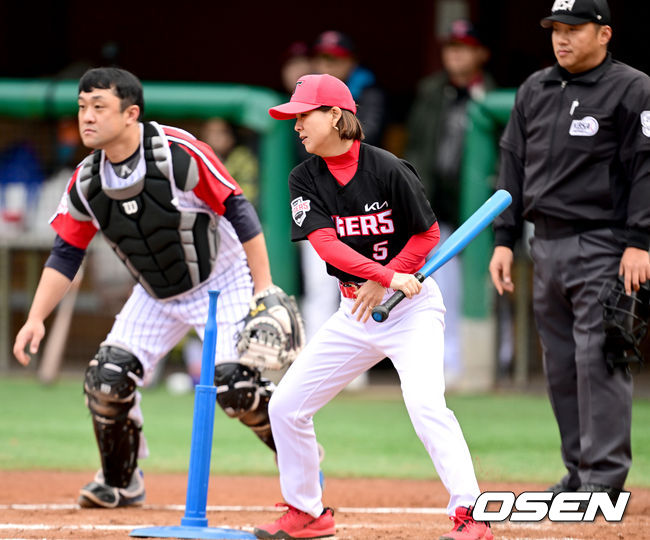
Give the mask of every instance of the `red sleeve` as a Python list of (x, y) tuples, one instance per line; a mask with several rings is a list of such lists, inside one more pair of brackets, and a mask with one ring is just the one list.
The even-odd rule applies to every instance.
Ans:
[(396, 272), (413, 274), (419, 270), (425, 262), (426, 257), (437, 244), (440, 238), (440, 232), (438, 223), (436, 222), (426, 231), (412, 236), (401, 251), (385, 266), (396, 271)]
[(221, 215), (225, 213), (225, 200), (232, 194), (241, 194), (242, 190), (208, 144), (193, 138), (184, 132), (165, 127), (165, 133), (184, 149), (197, 163), (199, 174), (199, 181), (193, 191), (199, 198), (207, 203), (217, 214)]
[(78, 175), (79, 169), (77, 169), (73, 175), (64, 194), (63, 195), (55, 212), (49, 223), (59, 236), (68, 243), (78, 248), (85, 250), (88, 246), (96, 233), (97, 229), (92, 221), (80, 221), (73, 218), (70, 214), (68, 208), (68, 192), (72, 189)]
[(308, 239), (322, 259), (331, 265), (347, 273), (378, 282), (384, 287), (389, 288), (395, 271), (365, 257), (339, 240), (334, 229), (330, 228), (320, 228), (307, 235)]

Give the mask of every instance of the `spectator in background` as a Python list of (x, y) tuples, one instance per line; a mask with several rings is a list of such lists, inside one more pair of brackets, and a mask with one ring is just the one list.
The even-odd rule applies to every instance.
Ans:
[(365, 136), (364, 143), (381, 147), (386, 118), (386, 97), (382, 89), (378, 86), (374, 73), (360, 64), (353, 41), (346, 35), (338, 31), (325, 31), (318, 36), (313, 47), (314, 63), (314, 68), (317, 73), (324, 73), (332, 75), (345, 82), (349, 88), (358, 107), (358, 117), (363, 127)]
[[(300, 306), (305, 325), (306, 340), (310, 340), (324, 322), (338, 309), (340, 298), (340, 293), (337, 280), (327, 273), (325, 264), (308, 241), (299, 242), (302, 289)], [(284, 55), (281, 70), (282, 83), (285, 90), (289, 95), (293, 94), (298, 79), (304, 75), (309, 74), (315, 71), (309, 52), (309, 47), (305, 42), (297, 41), (290, 45)], [(310, 157), (298, 137), (292, 137), (292, 143), (295, 149), (293, 166)]]
[[(315, 72), (307, 43), (300, 41), (296, 41), (289, 46), (283, 55), (281, 69), (280, 73), (281, 77), (283, 90), (290, 96), (294, 91), (296, 83), (301, 76)], [(300, 141), (298, 137), (292, 137), (292, 143), (294, 146), (294, 161), (293, 165), (297, 165), (309, 156)]]
[(297, 81), (302, 76), (313, 72), (313, 67), (309, 52), (309, 47), (304, 41), (296, 41), (291, 44), (284, 53), (282, 62), (281, 73), (282, 84), (283, 88), (287, 93), (292, 94), (294, 90)]
[[(259, 159), (249, 147), (241, 142), (235, 126), (221, 117), (214, 117), (207, 120), (201, 127), (200, 139), (209, 145), (241, 188), (244, 195), (259, 212)], [(195, 330), (190, 330), (183, 340), (175, 346), (180, 350), (186, 369), (186, 373), (174, 373), (167, 378), (167, 386), (171, 391), (179, 393), (192, 390), (194, 386), (199, 383), (202, 361), (202, 342)], [(153, 380), (164, 370), (164, 361), (158, 365), (159, 373), (152, 375)], [(183, 381), (183, 375), (189, 380)]]
[(239, 141), (235, 128), (232, 124), (221, 118), (217, 117), (207, 120), (202, 127), (201, 134), (201, 139), (209, 145), (241, 187), (245, 197), (258, 209), (259, 195), (259, 160), (252, 150), (247, 146)]
[(0, 152), (0, 234), (14, 234), (31, 228), (38, 203), (41, 186), (44, 180), (43, 165), (32, 143), (24, 139), (11, 144)]
[[(450, 31), (443, 41), (441, 50), (442, 70), (426, 77), (419, 83), (416, 97), (407, 120), (407, 143), (404, 156), (418, 170), (430, 201), (436, 209), (441, 231), (441, 245), (459, 225), (460, 173), (466, 124), (467, 107), (471, 101), (481, 99), (487, 91), (495, 87), (494, 79), (484, 70), (490, 54), (471, 22), (461, 19), (452, 23)], [(462, 373), (459, 329), (462, 298), (461, 263), (459, 257), (455, 257), (435, 272), (434, 277), (444, 292), (444, 302), (447, 309), (445, 331), (445, 373), (449, 385), (453, 385)]]
[(81, 146), (81, 142), (76, 118), (70, 117), (63, 117), (58, 120), (56, 126), (56, 136), (54, 161), (52, 169), (54, 174), (58, 173), (63, 169), (70, 170), (75, 168), (81, 157), (79, 153)]
[(52, 233), (48, 222), (56, 208), (62, 192), (68, 184), (70, 177), (79, 161), (84, 157), (84, 149), (81, 143), (78, 127), (77, 119), (73, 117), (61, 117), (51, 124), (52, 132), (52, 150), (44, 168), (47, 172), (45, 179), (41, 187), (35, 214), (31, 228), (38, 233)]

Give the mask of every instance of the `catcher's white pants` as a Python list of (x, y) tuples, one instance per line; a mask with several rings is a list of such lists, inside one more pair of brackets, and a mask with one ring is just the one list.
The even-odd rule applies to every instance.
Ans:
[[(145, 372), (145, 384), (149, 382), (159, 361), (193, 328), (202, 341), (208, 314), (210, 290), (219, 290), (216, 313), (217, 333), (215, 363), (234, 362), (239, 358), (236, 347), (237, 334), (243, 326), (243, 320), (249, 310), (249, 302), (252, 296), (253, 284), (245, 258), (235, 259), (227, 272), (218, 273), (214, 271), (205, 283), (199, 287), (174, 299), (165, 301), (155, 299), (139, 284), (135, 286), (129, 298), (116, 318), (111, 330), (103, 343), (118, 346), (128, 350), (140, 360)], [(127, 415), (139, 426), (143, 426), (143, 417), (140, 405), (141, 395), (136, 391), (136, 402)], [(140, 438), (139, 458), (146, 458), (149, 453), (144, 432)]]
[(287, 503), (314, 516), (319, 516), (323, 509), (321, 488), (319, 482), (319, 458), (312, 416), (352, 380), (385, 357), (390, 357), (399, 375), (404, 401), (416, 432), (426, 448), (444, 485), (450, 494), (448, 509), (451, 516), (456, 507), (473, 505), (480, 492), (477, 483), (470, 454), (459, 425), (452, 411), (447, 408), (444, 396), (443, 353), (444, 308), (440, 292), (434, 280), (429, 278), (424, 281), (422, 292), (410, 300), (404, 300), (393, 310), (386, 322), (378, 323), (370, 318), (364, 325), (349, 313), (354, 300), (342, 298), (340, 308), (320, 329), (291, 366), (280, 382), (270, 401), (271, 426), (277, 450), (282, 494)]
[(135, 286), (129, 298), (116, 318), (113, 326), (104, 343), (120, 346), (132, 352), (142, 363), (146, 374), (151, 374), (159, 360), (167, 354), (185, 335), (193, 327), (202, 340), (208, 315), (209, 299), (208, 290), (219, 290), (216, 316), (217, 322), (216, 363), (237, 361), (239, 357), (236, 347), (237, 333), (243, 326), (243, 320), (248, 313), (253, 286), (249, 270), (244, 259), (233, 264), (229, 272), (219, 274), (215, 272), (199, 287), (174, 299), (166, 300), (158, 300), (149, 295), (140, 284)]

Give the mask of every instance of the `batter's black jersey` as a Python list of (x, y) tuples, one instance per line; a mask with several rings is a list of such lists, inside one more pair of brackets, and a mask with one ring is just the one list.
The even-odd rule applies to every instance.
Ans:
[[(413, 166), (384, 150), (362, 143), (360, 147), (358, 168), (356, 174), (345, 186), (341, 186), (330, 172), (324, 160), (314, 155), (293, 169), (289, 178), (292, 218), (292, 241), (304, 240), (313, 231), (325, 228), (333, 228), (341, 241), (362, 255), (383, 265), (387, 263), (398, 254), (413, 235), (427, 231), (435, 222), (436, 218), (427, 199), (421, 182)], [(365, 281), (358, 276), (351, 275), (327, 264), (327, 272), (343, 281)]]

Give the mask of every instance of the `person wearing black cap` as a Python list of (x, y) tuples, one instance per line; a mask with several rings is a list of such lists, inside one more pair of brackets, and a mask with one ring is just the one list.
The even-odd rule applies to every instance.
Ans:
[(490, 266), (491, 278), (499, 294), (514, 290), (511, 274), (513, 246), (521, 231), (523, 218), (534, 223), (531, 253), (534, 264), (534, 306), (537, 328), (541, 339), (548, 392), (560, 432), (562, 456), (567, 473), (550, 491), (606, 491), (614, 501), (622, 489), (631, 465), (631, 431), (632, 379), (627, 367), (608, 367), (604, 350), (603, 309), (598, 300), (600, 289), (621, 276), (628, 296), (650, 277), (650, 77), (612, 58), (607, 46), (612, 36), (609, 8), (605, 0), (555, 0), (551, 15), (540, 21), (543, 27), (552, 29), (552, 45), (558, 63), (531, 75), (518, 90), (513, 111), (501, 140), (501, 164), (498, 187), (509, 190), (514, 202), (495, 222), (495, 247)]

